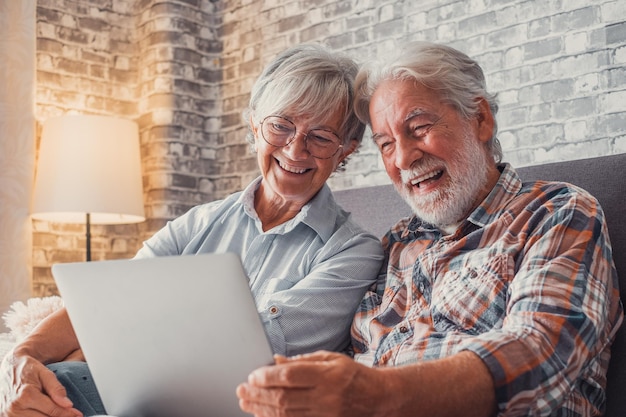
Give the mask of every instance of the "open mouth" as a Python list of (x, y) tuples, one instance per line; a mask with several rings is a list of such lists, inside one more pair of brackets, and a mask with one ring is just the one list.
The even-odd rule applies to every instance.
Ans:
[(409, 182), (411, 186), (416, 186), (419, 188), (437, 180), (441, 178), (444, 172), (443, 170), (437, 170), (420, 176), (413, 179)]
[(310, 168), (300, 168), (287, 165), (282, 162), (278, 160), (276, 160), (278, 164), (284, 171), (295, 174), (303, 174), (311, 170)]

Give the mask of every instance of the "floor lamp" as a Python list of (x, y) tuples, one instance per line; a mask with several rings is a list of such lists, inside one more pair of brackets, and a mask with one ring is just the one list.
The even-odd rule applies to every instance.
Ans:
[(79, 115), (65, 115), (48, 119), (43, 126), (36, 173), (32, 211), (32, 218), (56, 222), (86, 224), (86, 260), (91, 261), (91, 234), (90, 229), (92, 224), (121, 224), (145, 221), (144, 213), (138, 130), (136, 123), (125, 119), (105, 116)]

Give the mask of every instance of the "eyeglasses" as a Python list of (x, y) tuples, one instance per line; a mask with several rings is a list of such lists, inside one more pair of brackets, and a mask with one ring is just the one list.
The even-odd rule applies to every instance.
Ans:
[[(261, 131), (263, 139), (269, 144), (275, 147), (283, 147), (288, 145), (295, 139), (297, 131), (295, 124), (289, 120), (281, 116), (272, 115), (265, 118), (261, 123)], [(328, 129), (319, 128), (310, 130), (304, 137), (307, 151), (314, 157), (320, 159), (328, 159), (335, 155), (339, 149), (343, 147), (340, 138), (332, 131)]]

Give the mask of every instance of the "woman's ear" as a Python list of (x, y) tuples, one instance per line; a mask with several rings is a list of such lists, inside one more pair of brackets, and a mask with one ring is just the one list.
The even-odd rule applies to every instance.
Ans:
[[(258, 127), (254, 122), (253, 116), (251, 112), (248, 118), (249, 127), (249, 131), (246, 135), (246, 138), (248, 142), (250, 142), (250, 146), (251, 152), (256, 154), (258, 152), (257, 148), (258, 138)], [(252, 141), (250, 141), (250, 134), (252, 135)]]
[(350, 141), (347, 145), (342, 148), (341, 156), (340, 157), (338, 161), (338, 165), (342, 162), (351, 154), (356, 150), (359, 144), (358, 140), (353, 138)]
[(253, 116), (251, 113), (249, 116), (249, 121), (250, 129), (252, 132), (255, 138), (255, 140), (258, 136), (258, 126), (254, 123)]
[(493, 131), (495, 123), (494, 117), (488, 102), (486, 99), (482, 97), (478, 99), (478, 112), (476, 118), (478, 125), (478, 138), (483, 142), (488, 142), (493, 136)]

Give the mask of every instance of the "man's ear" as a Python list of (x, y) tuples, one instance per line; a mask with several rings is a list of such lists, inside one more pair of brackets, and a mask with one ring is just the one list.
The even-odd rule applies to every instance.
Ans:
[(493, 130), (495, 125), (495, 121), (494, 116), (489, 105), (486, 99), (482, 97), (478, 99), (478, 111), (476, 115), (476, 119), (478, 124), (478, 137), (481, 142), (487, 142), (492, 138), (493, 134)]

